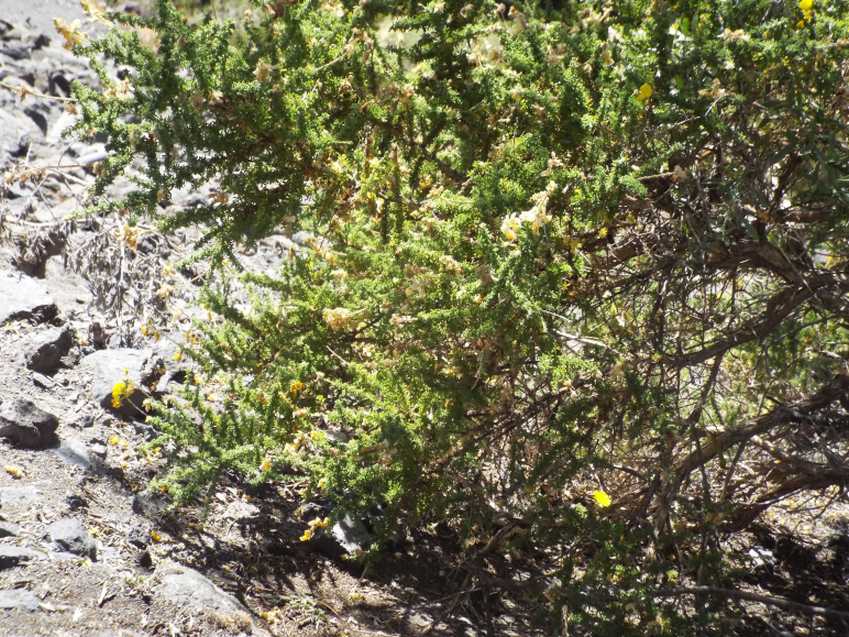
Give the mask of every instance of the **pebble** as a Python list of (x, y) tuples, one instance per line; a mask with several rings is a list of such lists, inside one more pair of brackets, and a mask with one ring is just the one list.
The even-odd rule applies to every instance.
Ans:
[(97, 546), (80, 520), (73, 518), (63, 518), (49, 525), (47, 535), (54, 546), (58, 551), (65, 552), (95, 560), (97, 556)]
[(13, 320), (29, 319), (41, 322), (46, 322), (54, 319), (58, 313), (58, 309), (44, 285), (31, 277), (21, 274), (6, 272), (0, 274), (0, 325)]
[(25, 564), (38, 555), (27, 549), (10, 545), (0, 545), (0, 571), (5, 569), (12, 568)]
[[(137, 418), (142, 416), (142, 403), (150, 394), (147, 386), (154, 385), (164, 367), (160, 359), (153, 354), (152, 350), (138, 350), (126, 348), (97, 350), (81, 360), (81, 367), (86, 370), (92, 378), (91, 391), (91, 398), (101, 406), (127, 418)], [(131, 395), (117, 408), (113, 406), (113, 388), (117, 382), (129, 380), (133, 387)]]
[(75, 341), (73, 333), (68, 327), (57, 327), (33, 334), (23, 346), (23, 354), (26, 367), (36, 372), (47, 374), (55, 372), (59, 366), (62, 358), (68, 354)]
[(0, 590), (0, 609), (7, 610), (25, 610), (31, 612), (38, 610), (40, 603), (36, 595), (30, 591), (23, 589), (9, 589), (7, 590)]
[(57, 442), (55, 433), (59, 423), (56, 416), (39, 408), (31, 401), (24, 399), (16, 399), (8, 404), (4, 404), (0, 412), (0, 437), (6, 438), (19, 447), (37, 449), (46, 447)]

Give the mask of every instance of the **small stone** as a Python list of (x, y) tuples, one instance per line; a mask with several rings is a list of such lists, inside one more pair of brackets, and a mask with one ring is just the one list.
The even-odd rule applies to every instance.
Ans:
[(338, 544), (348, 553), (355, 553), (365, 550), (373, 543), (375, 538), (363, 521), (354, 519), (350, 514), (346, 514), (342, 519), (334, 524), (331, 530), (331, 534)]
[(14, 444), (20, 447), (34, 449), (44, 448), (56, 442), (55, 432), (59, 424), (56, 416), (39, 408), (31, 401), (24, 399), (16, 399), (0, 410), (0, 436), (8, 439)]
[(16, 487), (8, 487), (0, 488), (0, 506), (17, 505), (24, 503), (28, 503), (36, 500), (40, 493), (34, 486), (30, 485)]
[(155, 492), (146, 490), (135, 494), (132, 503), (132, 508), (135, 513), (149, 517), (155, 517), (160, 515), (166, 508), (168, 503), (165, 497)]
[(68, 494), (65, 499), (66, 503), (71, 511), (75, 511), (88, 506), (87, 501), (81, 496), (77, 494)]
[(19, 535), (20, 529), (18, 526), (9, 522), (0, 522), (0, 538), (7, 537), (15, 537)]
[(63, 518), (50, 525), (47, 535), (57, 550), (74, 554), (96, 560), (97, 553), (96, 544), (80, 520), (73, 518)]
[(50, 321), (56, 317), (58, 310), (56, 305), (43, 285), (37, 280), (22, 274), (7, 273), (0, 274), (0, 325), (12, 320), (31, 319), (42, 322)]
[(101, 443), (92, 443), (89, 447), (89, 452), (93, 455), (101, 459), (105, 459), (107, 455), (108, 450), (107, 446)]
[(0, 570), (12, 568), (25, 564), (37, 555), (34, 552), (20, 547), (7, 545), (0, 545)]
[[(99, 405), (127, 418), (137, 418), (144, 415), (142, 402), (151, 394), (150, 388), (155, 386), (164, 369), (164, 363), (150, 350), (138, 350), (122, 348), (95, 351), (82, 360), (81, 365), (92, 376), (91, 396)], [(129, 396), (120, 401), (120, 406), (115, 407), (113, 403), (113, 389), (117, 383), (128, 381), (133, 386)]]
[(70, 464), (78, 466), (84, 469), (88, 469), (92, 468), (92, 460), (88, 449), (84, 443), (76, 439), (67, 439), (62, 441), (60, 445), (55, 451), (62, 459)]
[(48, 374), (56, 371), (60, 364), (63, 356), (67, 355), (74, 343), (73, 332), (67, 327), (62, 328), (52, 328), (33, 335), (28, 340), (24, 347), (24, 358), (26, 367), (36, 372)]
[(247, 608), (234, 597), (222, 590), (200, 572), (173, 562), (165, 561), (158, 565), (153, 577), (156, 583), (153, 588), (153, 592), (172, 603), (192, 610), (197, 613), (213, 614), (218, 620), (225, 619), (228, 624), (239, 627), (243, 633), (258, 635), (268, 635), (265, 631), (254, 625)]
[(31, 612), (38, 610), (40, 603), (36, 595), (30, 591), (23, 589), (10, 589), (8, 590), (0, 590), (0, 609), (7, 610), (25, 610)]

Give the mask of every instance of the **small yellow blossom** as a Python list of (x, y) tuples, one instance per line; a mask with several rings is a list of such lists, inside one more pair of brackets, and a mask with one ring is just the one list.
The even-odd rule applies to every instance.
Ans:
[(114, 446), (123, 448), (127, 448), (130, 444), (126, 440), (114, 434), (109, 437), (107, 441), (110, 446)]
[(71, 50), (75, 46), (85, 43), (86, 36), (80, 30), (80, 20), (75, 20), (70, 24), (61, 18), (54, 18), (54, 27), (64, 39), (64, 48)]
[(310, 431), (309, 436), (313, 443), (319, 444), (325, 442), (327, 438), (326, 432), (319, 430), (315, 429)]
[(305, 542), (309, 541), (313, 538), (314, 534), (314, 530), (311, 528), (307, 528), (299, 538), (301, 542)]
[(159, 543), (162, 539), (161, 535), (157, 530), (153, 529), (149, 531), (149, 536), (154, 543)]
[(270, 458), (266, 457), (265, 457), (261, 463), (260, 466), (260, 470), (265, 473), (266, 472), (270, 471), (273, 465), (273, 464)]
[(605, 491), (601, 490), (597, 490), (593, 492), (592, 496), (596, 503), (600, 508), (606, 508), (611, 506), (612, 501), (609, 495)]
[(4, 468), (5, 472), (9, 474), (13, 479), (21, 479), (24, 475), (24, 471), (20, 467), (13, 465), (6, 465)]
[(83, 10), (84, 11), (93, 18), (104, 23), (108, 24), (109, 22), (104, 11), (104, 8), (98, 0), (80, 0), (80, 4)]
[(121, 380), (114, 384), (112, 391), (112, 407), (116, 409), (120, 408), (124, 400), (128, 400), (135, 390), (135, 387), (130, 380)]
[(515, 215), (512, 215), (505, 218), (502, 222), (500, 230), (505, 239), (510, 242), (516, 241), (518, 237), (518, 231), (521, 225), (519, 217)]
[(653, 96), (654, 92), (653, 86), (649, 83), (644, 83), (639, 87), (636, 99), (643, 104), (646, 102)]
[(290, 383), (289, 392), (290, 397), (293, 399), (297, 398), (306, 388), (305, 384), (299, 380), (295, 380)]
[(315, 518), (308, 523), (311, 528), (327, 528), (330, 524), (330, 517), (325, 517), (323, 518)]

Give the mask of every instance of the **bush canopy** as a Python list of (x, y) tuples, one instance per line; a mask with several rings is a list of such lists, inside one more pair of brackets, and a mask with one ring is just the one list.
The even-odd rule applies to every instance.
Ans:
[[(131, 194), (102, 208), (159, 221), (166, 232), (187, 226), (201, 229), (196, 258), (237, 262), (236, 250), (278, 233), (311, 237), (277, 272), (242, 272), (253, 299), (247, 307), (212, 285), (206, 303), (217, 318), (203, 326), (191, 354), (197, 368), (181, 397), (166, 402), (153, 418), (178, 453), (167, 484), (175, 496), (187, 496), (230, 471), (257, 482), (310, 478), (306, 496), (332, 501), (335, 515), (372, 513), (381, 538), (447, 527), (469, 552), (537, 552), (550, 557), (548, 605), (577, 634), (678, 634), (686, 627), (732, 634), (711, 601), (681, 607), (670, 592), (682, 581), (707, 588), (727, 581), (722, 542), (774, 505), (803, 491), (841, 490), (849, 477), (849, 142), (847, 138), (849, 14), (846, 1), (705, 0), (485, 1), (255, 1), (239, 21), (188, 21), (166, 0), (151, 17), (116, 16), (110, 33), (90, 41), (72, 29), (65, 35), (76, 52), (89, 56), (101, 73), (101, 89), (78, 86), (82, 134), (106, 136), (109, 153), (96, 184), (100, 194), (121, 173), (134, 176)], [(175, 211), (164, 206), (174, 191), (211, 184), (218, 194), (205, 204)]]

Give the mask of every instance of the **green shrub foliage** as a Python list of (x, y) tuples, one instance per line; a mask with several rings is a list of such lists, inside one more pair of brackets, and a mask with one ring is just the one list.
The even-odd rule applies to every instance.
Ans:
[[(100, 192), (134, 162), (144, 164), (127, 199), (103, 205), (158, 220), (165, 229), (201, 228), (200, 254), (219, 264), (272, 233), (310, 232), (311, 239), (278, 272), (241, 274), (254, 295), (249, 308), (210, 287), (207, 304), (214, 314), (192, 353), (199, 369), (184, 396), (161, 408), (155, 420), (182, 457), (169, 478), (173, 494), (186, 496), (230, 470), (257, 481), (309, 478), (308, 492), (354, 514), (380, 504), (379, 526), (386, 536), (440, 522), (450, 526), (470, 551), (537, 549), (552, 557), (550, 600), (572, 627), (598, 634), (676, 633), (687, 622), (713, 623), (710, 603), (690, 617), (667, 595), (679, 577), (703, 586), (722, 584), (721, 538), (744, 527), (769, 506), (801, 491), (839, 486), (849, 477), (846, 438), (849, 183), (846, 1), (636, 0), (569, 2), (319, 0), (256, 2), (242, 20), (189, 22), (164, 0), (150, 20), (125, 15), (106, 36), (74, 47), (99, 65), (104, 89), (79, 87), (83, 134), (106, 134), (111, 155), (98, 178)], [(210, 183), (219, 189), (213, 202), (171, 214), (162, 205), (174, 191)], [(126, 86), (106, 70), (125, 68)]]

